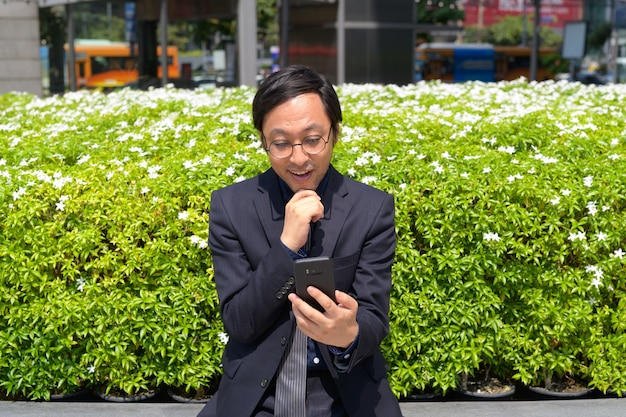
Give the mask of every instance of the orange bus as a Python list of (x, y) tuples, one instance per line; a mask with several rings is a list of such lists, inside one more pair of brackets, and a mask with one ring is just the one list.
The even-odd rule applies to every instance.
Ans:
[[(530, 78), (530, 63), (532, 51), (530, 47), (510, 46), (495, 46), (495, 77), (496, 81), (504, 80), (508, 81), (517, 79), (521, 77)], [(540, 48), (537, 71), (537, 81), (543, 81), (554, 78), (554, 75), (550, 73), (546, 67), (542, 65), (542, 58), (557, 53), (556, 48)]]
[[(114, 42), (102, 40), (77, 40), (74, 45), (76, 82), (77, 88), (111, 88), (120, 87), (137, 80), (139, 76), (138, 69), (138, 60), (136, 48), (132, 55), (129, 44), (121, 42)], [(178, 51), (175, 46), (167, 46), (168, 79), (176, 79), (180, 77)], [(158, 77), (162, 77), (162, 70), (159, 58)], [(157, 56), (161, 57), (161, 48), (160, 45), (157, 49)], [(67, 55), (69, 49), (66, 44), (65, 50)]]
[[(472, 80), (491, 81), (513, 80), (522, 77), (530, 78), (530, 68), (531, 48), (514, 46), (496, 46), (488, 44), (427, 43), (417, 47), (415, 51), (415, 80), (440, 80), (446, 82), (460, 82)], [(545, 67), (541, 65), (541, 57), (556, 53), (555, 48), (541, 48), (539, 52), (540, 57), (537, 70), (537, 81), (554, 78)]]

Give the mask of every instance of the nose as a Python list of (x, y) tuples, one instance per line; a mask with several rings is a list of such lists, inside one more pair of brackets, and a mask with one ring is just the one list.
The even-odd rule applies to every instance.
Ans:
[(301, 165), (309, 159), (309, 155), (304, 151), (302, 145), (300, 144), (295, 144), (292, 148), (292, 154), (290, 158), (293, 163), (299, 165)]

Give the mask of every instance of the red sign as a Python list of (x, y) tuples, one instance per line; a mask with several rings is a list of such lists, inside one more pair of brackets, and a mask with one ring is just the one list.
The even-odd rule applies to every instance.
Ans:
[[(464, 0), (463, 2), (465, 13), (465, 26), (480, 26), (481, 22), (483, 27), (492, 25), (500, 21), (506, 16), (519, 16), (525, 13), (531, 22), (535, 9), (532, 0)], [(540, 13), (541, 17), (541, 24), (556, 29), (563, 29), (565, 23), (569, 21), (578, 21), (583, 19), (583, 0), (542, 0)]]

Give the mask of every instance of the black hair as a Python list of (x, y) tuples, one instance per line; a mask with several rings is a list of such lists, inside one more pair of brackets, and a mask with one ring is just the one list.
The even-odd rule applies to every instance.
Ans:
[(308, 93), (314, 93), (319, 95), (334, 131), (339, 132), (339, 124), (342, 120), (342, 113), (340, 103), (336, 91), (330, 82), (322, 75), (307, 67), (294, 65), (285, 68), (271, 74), (262, 82), (254, 98), (252, 105), (253, 122), (256, 129), (262, 133), (265, 116), (276, 107), (297, 96)]

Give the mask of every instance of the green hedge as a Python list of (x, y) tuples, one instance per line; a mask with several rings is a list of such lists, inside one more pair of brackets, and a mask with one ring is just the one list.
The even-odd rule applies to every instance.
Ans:
[[(341, 172), (395, 194), (398, 239), (391, 304), (391, 333), (382, 346), (390, 365), (390, 384), (399, 398), (426, 387), (446, 391), (457, 387), (460, 374), (473, 374), (487, 368), (501, 376), (536, 385), (567, 374), (603, 391), (626, 391), (626, 270), (626, 86), (618, 85), (597, 87), (568, 83), (529, 83), (522, 81), (493, 84), (471, 83), (452, 85), (425, 82), (409, 86), (344, 85), (338, 88), (345, 118), (333, 163)], [(163, 385), (193, 389), (212, 387), (221, 374), (220, 357), (227, 335), (223, 333), (206, 240), (210, 191), (257, 174), (269, 165), (251, 124), (250, 105), (255, 90), (245, 87), (191, 92), (167, 88), (144, 92), (125, 90), (106, 95), (80, 92), (45, 99), (23, 94), (0, 95), (0, 395), (39, 399), (89, 386), (132, 394)]]

